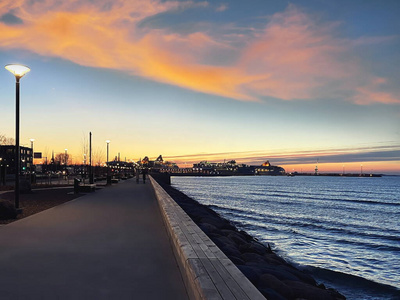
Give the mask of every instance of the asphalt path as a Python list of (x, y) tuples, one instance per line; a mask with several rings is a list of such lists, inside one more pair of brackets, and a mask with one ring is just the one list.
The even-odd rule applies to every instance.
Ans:
[(150, 182), (138, 184), (131, 179), (86, 195), (71, 201), (34, 215), (0, 227), (0, 299), (188, 299), (186, 291)]

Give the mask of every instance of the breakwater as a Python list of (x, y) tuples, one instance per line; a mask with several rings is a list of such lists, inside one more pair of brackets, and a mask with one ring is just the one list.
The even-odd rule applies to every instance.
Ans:
[(211, 239), (236, 265), (259, 290), (267, 299), (294, 299), (298, 298), (309, 299), (346, 299), (341, 294), (332, 289), (328, 289), (322, 284), (317, 284), (315, 280), (309, 275), (295, 268), (273, 252), (271, 248), (260, 243), (255, 239), (243, 231), (238, 230), (232, 223), (218, 215), (215, 211), (201, 204), (175, 189), (167, 185), (160, 184), (170, 195), (185, 211), (191, 218)]
[(317, 280), (337, 289), (349, 299), (400, 299), (400, 292), (397, 288), (400, 276), (400, 267), (398, 259), (400, 235), (398, 216), (400, 212), (399, 182), (397, 177), (366, 178), (314, 177), (302, 177), (224, 177), (208, 178), (204, 177), (172, 178), (172, 184), (188, 195), (211, 208), (230, 220), (240, 229), (245, 230), (265, 244), (269, 243), (278, 254), (307, 272), (311, 273)]

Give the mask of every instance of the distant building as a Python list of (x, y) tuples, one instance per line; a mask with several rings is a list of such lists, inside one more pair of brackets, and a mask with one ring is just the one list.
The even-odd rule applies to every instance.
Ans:
[[(0, 164), (5, 170), (7, 174), (15, 174), (16, 165), (15, 162), (15, 153), (16, 145), (0, 145)], [(20, 160), (21, 158), (20, 167), (21, 167), (20, 172), (26, 172), (30, 170), (33, 165), (33, 153), (31, 148), (25, 147), (20, 147)]]

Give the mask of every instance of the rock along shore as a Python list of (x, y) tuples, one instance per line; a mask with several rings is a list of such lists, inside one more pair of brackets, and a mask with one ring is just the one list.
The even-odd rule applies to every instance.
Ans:
[(244, 231), (239, 230), (229, 221), (218, 214), (207, 206), (200, 203), (169, 185), (159, 181), (158, 182), (164, 189), (182, 208), (192, 219), (226, 255), (260, 291), (268, 300), (298, 299), (321, 300), (347, 299), (334, 289), (325, 288), (324, 284), (319, 284), (309, 275), (299, 270), (274, 253), (271, 248), (260, 243), (254, 238)]

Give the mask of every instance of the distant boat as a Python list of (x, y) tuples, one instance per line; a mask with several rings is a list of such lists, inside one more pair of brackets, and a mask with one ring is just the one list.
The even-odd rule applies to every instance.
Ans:
[(285, 170), (281, 167), (277, 166), (274, 166), (269, 163), (269, 161), (267, 161), (260, 166), (255, 166), (255, 174), (258, 175), (273, 175), (271, 176), (283, 175), (285, 174)]

